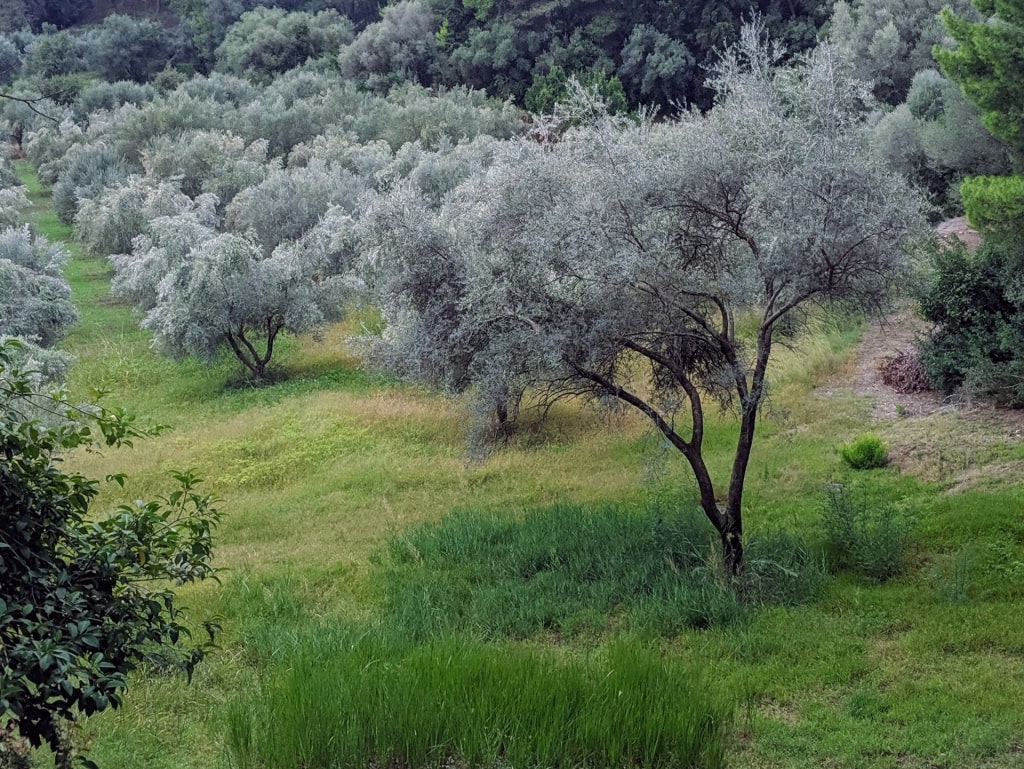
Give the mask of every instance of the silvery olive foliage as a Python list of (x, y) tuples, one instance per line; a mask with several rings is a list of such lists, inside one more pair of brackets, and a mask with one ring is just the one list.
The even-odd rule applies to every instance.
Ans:
[(32, 131), (27, 132), (23, 138), (22, 147), (26, 157), (37, 170), (41, 183), (52, 185), (57, 181), (65, 156), (73, 145), (83, 143), (86, 139), (84, 130), (69, 117), (58, 123), (47, 123)]
[[(360, 235), (367, 251), (367, 274), (387, 321), (382, 335), (366, 340), (370, 358), (406, 375), (454, 389), (472, 389), (489, 410), (531, 385), (549, 398), (572, 393), (621, 402), (640, 410), (687, 461), (696, 479), (703, 510), (721, 537), (725, 568), (734, 575), (742, 569), (742, 494), (758, 412), (766, 396), (768, 366), (777, 330), (791, 327), (814, 302), (844, 302), (865, 310), (879, 309), (911, 266), (904, 245), (924, 227), (919, 196), (868, 151), (864, 117), (871, 86), (848, 78), (835, 53), (826, 45), (793, 66), (782, 67), (756, 27), (748, 27), (715, 71), (716, 105), (707, 114), (688, 113), (666, 122), (609, 117), (581, 93), (576, 114), (593, 116), (550, 144), (521, 138), (502, 145), (487, 173), (466, 179), (435, 212), (423, 194), (407, 181), (372, 202), (360, 222)], [(728, 478), (713, 478), (703, 456), (704, 414), (708, 397), (733, 406), (739, 415), (736, 455)], [(739, 331), (739, 317), (759, 319), (755, 331)]]
[(978, 109), (967, 100), (958, 86), (932, 68), (915, 73), (906, 102), (880, 117), (874, 129), (873, 149), (895, 169), (925, 190), (941, 215), (957, 215), (960, 211), (959, 186), (965, 177), (971, 175), (995, 175), (1009, 173), (1011, 165), (1006, 147), (989, 133), (982, 124)]
[(287, 164), (290, 168), (309, 165), (315, 158), (337, 166), (362, 177), (372, 178), (389, 166), (392, 162), (394, 154), (389, 144), (381, 139), (375, 139), (365, 142), (360, 142), (352, 132), (337, 128), (331, 128), (325, 133), (294, 147), (289, 154)]
[(143, 84), (126, 80), (116, 80), (111, 82), (99, 81), (83, 88), (75, 101), (74, 110), (76, 120), (85, 121), (91, 114), (100, 110), (111, 110), (123, 104), (143, 105), (157, 98), (158, 92), (154, 86), (148, 83)]
[(407, 143), (400, 148), (389, 167), (379, 174), (381, 181), (386, 183), (407, 177), (425, 197), (432, 207), (438, 207), (446, 195), (463, 181), (482, 171), (489, 165), (497, 146), (497, 141), (491, 136), (478, 136), (470, 141), (455, 143), (445, 137), (438, 141), (436, 149), (425, 149), (420, 141)]
[(339, 50), (353, 40), (352, 25), (348, 18), (331, 9), (314, 14), (300, 11), (289, 12), (281, 8), (270, 8), (261, 6), (245, 13), (229, 29), (215, 53), (215, 69), (246, 78), (258, 83), (268, 83), (277, 74), (302, 65), (309, 60), (336, 56)]
[(161, 216), (172, 216), (191, 209), (195, 206), (192, 198), (182, 192), (177, 181), (157, 181), (153, 178), (134, 175), (120, 185), (107, 188), (92, 198), (85, 198), (79, 201), (79, 209), (75, 217), (75, 236), (90, 254), (103, 257), (130, 252), (134, 238), (146, 232), (149, 222)]
[(102, 140), (88, 143), (73, 144), (61, 161), (61, 170), (52, 191), (53, 208), (61, 222), (69, 225), (73, 223), (81, 200), (100, 194), (105, 188), (117, 185), (127, 180), (133, 169), (113, 144)]
[(216, 356), (224, 347), (229, 347), (257, 381), (265, 379), (278, 335), (284, 330), (294, 333), (307, 332), (340, 316), (346, 284), (333, 262), (338, 255), (331, 249), (332, 239), (317, 229), (296, 241), (282, 243), (268, 255), (261, 244), (249, 236), (223, 232), (201, 242), (165, 274), (157, 286), (156, 304), (146, 315), (141, 325), (153, 332), (156, 345), (170, 354), (181, 356), (192, 354), (208, 359)]
[(238, 233), (250, 233), (268, 254), (283, 242), (297, 240), (317, 223), (331, 207), (339, 206), (348, 211), (355, 210), (359, 196), (367, 189), (364, 179), (348, 170), (315, 158), (308, 165), (276, 170), (269, 174), (265, 180), (240, 192), (226, 209), (225, 228)]
[(32, 204), (27, 196), (25, 187), (20, 186), (8, 186), (0, 187), (0, 228), (10, 228), (15, 227), (22, 221), (21, 212)]
[(191, 209), (171, 216), (161, 216), (147, 222), (144, 233), (133, 238), (131, 253), (112, 253), (109, 258), (114, 270), (111, 288), (114, 295), (134, 304), (138, 310), (144, 313), (154, 308), (158, 302), (160, 284), (169, 273), (178, 271), (180, 264), (202, 252), (203, 244), (217, 236), (216, 199), (205, 194), (195, 200)]
[(70, 289), (60, 270), (68, 258), (65, 250), (42, 237), (33, 235), (27, 225), (0, 230), (0, 337), (18, 337), (39, 347), (50, 347), (63, 338), (69, 328), (78, 318), (72, 302)]
[(180, 181), (182, 191), (193, 198), (204, 192), (216, 195), (222, 206), (228, 205), (238, 192), (265, 179), (271, 171), (280, 167), (280, 163), (269, 158), (269, 142), (263, 138), (248, 141), (228, 130), (191, 130), (177, 136), (167, 135), (154, 138), (142, 153), (142, 164), (148, 176), (158, 179), (174, 178)]
[(974, 20), (979, 17), (968, 0), (840, 0), (835, 4), (829, 27), (829, 39), (843, 58), (852, 64), (855, 76), (874, 82), (874, 93), (882, 101), (895, 105), (904, 101), (915, 73), (936, 66), (931, 49), (948, 38), (938, 14), (943, 7), (951, 6), (957, 14)]
[(423, 0), (403, 0), (383, 6), (380, 21), (369, 25), (338, 56), (339, 67), (345, 76), (358, 81), (366, 87), (385, 92), (396, 83), (407, 82), (430, 85), (437, 65), (438, 51), (436, 36), (438, 24), (428, 3)]

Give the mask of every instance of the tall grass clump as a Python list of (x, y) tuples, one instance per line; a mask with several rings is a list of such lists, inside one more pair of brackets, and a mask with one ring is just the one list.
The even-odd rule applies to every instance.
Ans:
[(397, 631), (419, 641), (452, 632), (467, 633), (483, 638), (524, 638), (545, 633), (569, 636), (600, 633), (609, 628), (623, 626), (661, 636), (672, 636), (686, 629), (730, 624), (745, 615), (750, 605), (768, 602), (790, 604), (807, 600), (823, 582), (823, 566), (796, 538), (781, 536), (751, 540), (745, 584), (738, 586), (723, 576), (717, 536), (698, 511), (666, 512), (656, 507), (638, 511), (623, 506), (556, 506), (534, 510), (519, 519), (506, 515), (473, 511), (456, 512), (438, 523), (421, 525), (392, 538), (379, 558), (375, 575), (382, 590), (385, 621)]
[(383, 640), (380, 635), (351, 633), (346, 638), (325, 627), (331, 645), (312, 640), (297, 645), (295, 656), (281, 664), (259, 692), (238, 696), (229, 707), (226, 743), (236, 769), (354, 768), (396, 766), (413, 769), (451, 765), (474, 767), (573, 767), (578, 769), (687, 767), (722, 768), (731, 711), (690, 666), (636, 640), (621, 640), (602, 650), (563, 660), (555, 650), (504, 645), (491, 646), (472, 640), (441, 639), (426, 645), (407, 645)]
[(851, 572), (871, 582), (883, 582), (902, 574), (914, 522), (891, 501), (878, 494), (872, 494), (863, 486), (851, 487), (838, 482), (827, 485), (821, 520), (827, 553), (834, 568)]

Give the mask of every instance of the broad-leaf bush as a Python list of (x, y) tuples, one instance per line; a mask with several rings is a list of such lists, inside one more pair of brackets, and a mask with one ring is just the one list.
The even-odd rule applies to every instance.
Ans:
[(1018, 237), (991, 235), (973, 254), (960, 242), (939, 252), (934, 257), (934, 276), (921, 301), (921, 314), (936, 326), (920, 345), (921, 359), (931, 384), (946, 395), (959, 391), (990, 398), (999, 403), (1016, 407), (1024, 405), (1024, 245)]
[(193, 473), (175, 473), (179, 488), (166, 497), (121, 507), (108, 516), (96, 516), (91, 506), (101, 487), (97, 481), (62, 469), (59, 459), (65, 452), (92, 444), (127, 445), (144, 434), (127, 414), (95, 405), (73, 406), (61, 390), (50, 394), (37, 391), (27, 373), (11, 366), (11, 342), (0, 347), (0, 543), (0, 732), (14, 731), (37, 745), (47, 743), (66, 758), (68, 752), (60, 722), (121, 705), (129, 672), (154, 654), (190, 672), (203, 655), (203, 647), (187, 641), (190, 631), (172, 587), (213, 576), (211, 532), (220, 519), (213, 497), (199, 492)]

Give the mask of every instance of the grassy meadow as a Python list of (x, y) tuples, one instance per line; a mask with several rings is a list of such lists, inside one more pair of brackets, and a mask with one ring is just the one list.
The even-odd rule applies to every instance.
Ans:
[[(860, 326), (849, 320), (822, 319), (795, 349), (780, 348), (771, 370), (772, 394), (757, 434), (745, 498), (751, 569), (768, 598), (740, 605), (717, 580), (714, 532), (693, 515), (693, 483), (681, 460), (667, 451), (642, 418), (564, 402), (542, 423), (528, 412), (514, 440), (484, 461), (467, 461), (461, 405), (434, 393), (364, 371), (344, 343), (360, 324), (359, 313), (320, 336), (285, 340), (275, 361), (281, 380), (263, 388), (245, 386), (234, 359), (172, 361), (154, 352), (130, 309), (110, 299), (107, 264), (77, 255), (67, 267), (81, 319), (63, 346), (78, 357), (68, 383), (76, 394), (102, 387), (106, 400), (171, 429), (130, 448), (70, 456), (68, 466), (92, 476), (128, 472), (125, 489), (109, 484), (98, 501), (102, 507), (166, 492), (171, 469), (196, 468), (228, 516), (215, 535), (222, 581), (189, 588), (182, 597), (194, 618), (218, 614), (225, 630), (191, 683), (155, 669), (133, 675), (124, 707), (78, 724), (77, 739), (102, 768), (176, 769), (367, 766), (647, 766), (775, 768), (1008, 769), (1024, 765), (1024, 421), (996, 412), (945, 412), (870, 425), (871, 403), (850, 395), (824, 395), (820, 384), (847, 369)], [(907, 536), (899, 575), (880, 583), (838, 556), (822, 517), (839, 483), (867, 522), (865, 559), (892, 541), (880, 510)], [(853, 472), (843, 466), (838, 448), (870, 428), (900, 460), (882, 469)], [(705, 445), (717, 478), (728, 470), (735, 427), (729, 414), (714, 414)], [(52, 238), (71, 238), (48, 210), (47, 195), (25, 170), (38, 229)]]

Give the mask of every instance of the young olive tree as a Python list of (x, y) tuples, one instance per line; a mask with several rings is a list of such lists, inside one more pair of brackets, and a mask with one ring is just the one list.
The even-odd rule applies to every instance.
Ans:
[[(405, 373), (457, 388), (473, 387), (490, 406), (530, 385), (553, 397), (573, 393), (620, 401), (644, 413), (686, 460), (696, 479), (702, 509), (720, 536), (726, 572), (738, 576), (743, 566), (743, 490), (774, 341), (781, 325), (791, 326), (813, 302), (844, 302), (864, 311), (878, 309), (910, 267), (904, 246), (923, 224), (919, 199), (905, 181), (875, 160), (866, 147), (862, 116), (870, 85), (847, 79), (834, 53), (825, 46), (794, 67), (780, 68), (756, 28), (749, 28), (721, 63), (714, 80), (718, 103), (705, 115), (689, 113), (674, 121), (635, 123), (601, 116), (548, 142), (509, 141), (486, 173), (460, 184), (435, 214), (409, 184), (370, 205), (360, 224), (370, 256), (369, 273), (388, 324), (382, 336), (370, 342), (370, 354)], [(713, 478), (704, 456), (705, 407), (710, 397), (732, 405), (738, 413), (736, 449), (728, 478)], [(754, 331), (741, 331), (737, 318), (757, 318)]]
[(61, 271), (68, 254), (59, 246), (31, 233), (27, 225), (19, 228), (11, 227), (0, 231), (0, 337), (19, 337), (40, 347), (50, 347), (62, 339), (78, 317), (71, 300), (70, 288)]
[(251, 237), (230, 233), (213, 234), (200, 242), (166, 272), (158, 283), (154, 305), (140, 324), (153, 332), (156, 345), (172, 354), (213, 358), (226, 345), (258, 381), (266, 380), (277, 337), (283, 331), (302, 334), (339, 317), (345, 285), (339, 260), (350, 258), (344, 240), (335, 235), (336, 219), (329, 217), (297, 240), (281, 243), (268, 255), (260, 242)]

